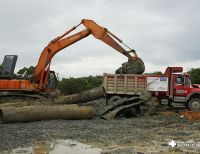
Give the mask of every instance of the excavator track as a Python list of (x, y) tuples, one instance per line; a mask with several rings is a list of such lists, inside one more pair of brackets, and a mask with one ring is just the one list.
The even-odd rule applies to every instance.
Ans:
[(7, 103), (12, 103), (16, 102), (20, 103), (21, 102), (34, 103), (36, 101), (41, 101), (39, 102), (46, 100), (50, 100), (46, 95), (39, 93), (35, 93), (19, 92), (14, 92), (2, 91), (4, 92), (0, 92), (0, 104)]

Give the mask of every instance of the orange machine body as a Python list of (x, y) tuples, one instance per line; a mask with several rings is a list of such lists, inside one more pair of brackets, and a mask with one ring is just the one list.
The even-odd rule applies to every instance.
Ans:
[(29, 80), (23, 80), (11, 79), (13, 80), (5, 79), (1, 79), (0, 82), (0, 90), (19, 91), (17, 90), (24, 91), (35, 91), (39, 90), (37, 84), (31, 83), (31, 81)]

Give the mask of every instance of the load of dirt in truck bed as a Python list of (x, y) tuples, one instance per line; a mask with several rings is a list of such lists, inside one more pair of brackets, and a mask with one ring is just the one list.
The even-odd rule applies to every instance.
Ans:
[(116, 74), (143, 74), (145, 70), (145, 66), (142, 60), (140, 59), (134, 59), (136, 60), (129, 59), (128, 62), (123, 63), (122, 66), (115, 71)]

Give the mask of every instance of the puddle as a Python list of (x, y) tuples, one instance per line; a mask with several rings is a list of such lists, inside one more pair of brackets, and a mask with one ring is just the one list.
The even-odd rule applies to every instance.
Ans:
[(17, 148), (10, 151), (9, 150), (9, 154), (46, 154), (67, 154), (65, 153), (74, 154), (100, 154), (102, 150), (98, 148), (94, 148), (90, 145), (88, 145), (74, 141), (70, 140), (55, 140), (57, 141), (49, 142), (39, 142), (34, 144), (33, 146), (24, 148)]

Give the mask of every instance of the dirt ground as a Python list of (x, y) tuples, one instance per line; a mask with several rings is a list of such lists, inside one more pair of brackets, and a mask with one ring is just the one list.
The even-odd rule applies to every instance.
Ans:
[[(177, 114), (157, 114), (157, 115), (137, 117), (126, 119), (117, 119), (109, 121), (98, 118), (90, 120), (59, 120), (41, 121), (25, 123), (0, 124), (0, 153), (4, 152), (7, 150), (13, 149), (19, 147), (26, 147), (30, 146), (36, 142), (41, 141), (49, 141), (59, 139), (69, 139), (92, 145), (94, 147), (98, 147), (104, 150), (102, 153), (145, 153), (168, 152), (182, 153), (183, 152), (191, 152), (200, 153), (200, 144), (195, 146), (189, 146), (177, 147), (171, 148), (168, 144), (172, 139), (175, 141), (181, 141), (185, 142), (190, 141), (197, 143), (200, 143), (200, 121), (192, 121)], [(105, 104), (105, 100), (99, 100), (95, 101), (85, 104), (92, 106), (97, 110), (97, 115), (101, 110), (101, 109)]]

